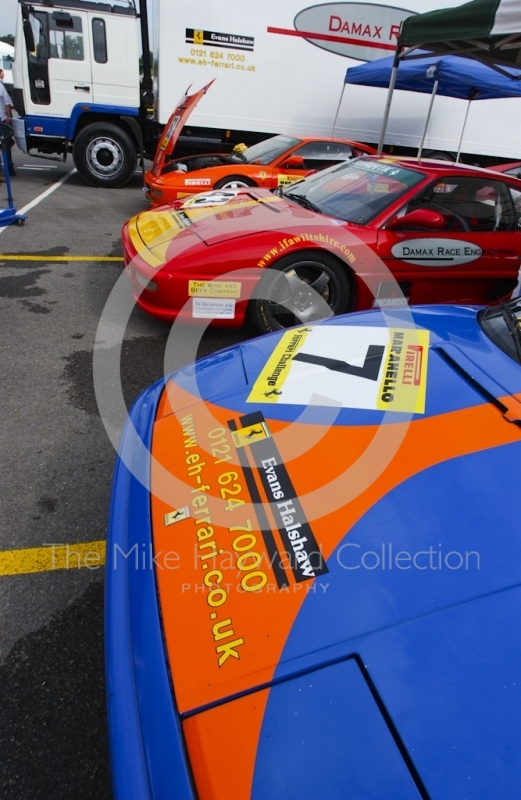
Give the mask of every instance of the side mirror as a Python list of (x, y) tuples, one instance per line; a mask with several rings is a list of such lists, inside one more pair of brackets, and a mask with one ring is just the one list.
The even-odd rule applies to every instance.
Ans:
[(34, 53), (36, 46), (34, 38), (33, 31), (30, 20), (26, 19), (23, 23), (23, 29), (26, 46), (29, 53)]
[(386, 229), (391, 230), (398, 230), (410, 227), (417, 227), (435, 230), (440, 230), (444, 225), (444, 219), (441, 213), (428, 209), (419, 208), (400, 217), (394, 217), (386, 224)]
[(302, 156), (292, 155), (282, 164), (282, 168), (287, 168), (304, 169), (304, 160)]

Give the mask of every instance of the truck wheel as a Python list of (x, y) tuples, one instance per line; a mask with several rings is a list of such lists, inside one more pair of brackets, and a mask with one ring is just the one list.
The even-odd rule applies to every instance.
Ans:
[(112, 188), (120, 187), (126, 184), (135, 172), (137, 160), (136, 147), (126, 132), (115, 125), (108, 123), (91, 123), (81, 130), (74, 143), (73, 152), (74, 163), (81, 176), (91, 185)]
[(249, 309), (251, 318), (260, 331), (264, 333), (282, 329), (299, 324), (306, 324), (338, 314), (346, 312), (349, 308), (352, 294), (351, 287), (351, 278), (348, 270), (337, 262), (335, 258), (327, 253), (319, 251), (304, 251), (286, 257), (265, 271), (254, 292), (254, 299), (250, 300)]
[(220, 180), (215, 184), (214, 189), (232, 189), (249, 187), (256, 186), (255, 182), (246, 177), (241, 176), (237, 175), (231, 175)]

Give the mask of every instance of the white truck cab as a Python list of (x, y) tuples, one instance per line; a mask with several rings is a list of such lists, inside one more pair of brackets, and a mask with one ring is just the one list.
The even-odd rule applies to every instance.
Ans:
[(13, 67), (14, 79), (13, 102), (21, 118), (15, 122), (14, 131), (18, 145), (26, 152), (35, 150), (40, 154), (65, 158), (72, 146), (76, 168), (88, 181), (99, 185), (118, 186), (128, 181), (135, 169), (138, 149), (142, 149), (142, 130), (138, 119), (140, 112), (139, 42), (135, 8), (129, 6), (113, 6), (81, 0), (61, 0), (59, 8), (46, 3), (20, 4), (16, 36), (18, 45)]

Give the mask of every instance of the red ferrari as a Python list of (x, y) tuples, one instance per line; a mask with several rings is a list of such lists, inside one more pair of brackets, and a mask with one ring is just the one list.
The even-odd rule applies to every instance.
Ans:
[(362, 154), (375, 154), (374, 148), (354, 141), (315, 137), (298, 138), (280, 135), (262, 141), (250, 147), (239, 145), (230, 153), (195, 155), (172, 160), (163, 167), (161, 173), (156, 178), (151, 170), (144, 175), (145, 193), (153, 208), (212, 188), (222, 189), (258, 186), (269, 189), (299, 181), (310, 172), (320, 170)]
[(171, 155), (184, 125), (197, 103), (211, 86), (213, 81), (192, 95), (185, 95), (173, 113), (159, 142), (152, 167), (144, 176), (144, 191), (154, 208), (211, 189), (231, 189), (257, 186), (269, 189), (299, 181), (310, 172), (317, 171), (360, 155), (377, 153), (372, 147), (355, 141), (318, 137), (297, 138), (283, 135), (273, 136), (250, 147), (238, 144), (231, 153), (214, 153), (171, 159)]
[(445, 302), (488, 304), (509, 298), (516, 289), (521, 255), (521, 188), (517, 179), (458, 164), (364, 156), (323, 171), (290, 186), (271, 191), (255, 187), (207, 192), (134, 217), (124, 225), (123, 240), (126, 268), (134, 286), (136, 303), (152, 316), (172, 321), (179, 315), (187, 319), (201, 319), (228, 326), (241, 326), (247, 310), (262, 332), (356, 309)]
[(519, 178), (521, 177), (521, 160), (516, 162), (510, 162), (497, 165), (488, 168), (488, 169), (499, 172)]

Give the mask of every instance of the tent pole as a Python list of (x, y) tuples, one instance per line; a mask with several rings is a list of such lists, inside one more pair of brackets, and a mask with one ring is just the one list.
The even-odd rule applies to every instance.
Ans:
[(434, 100), (438, 89), (439, 82), (437, 79), (434, 83), (427, 115), (421, 141), (419, 147), (417, 157), (419, 161), (421, 158), (423, 148), (430, 119)]
[(389, 116), (393, 93), (396, 82), (399, 62), (400, 49), (398, 47), (394, 59), (394, 61), (389, 86), (386, 104), (377, 151), (379, 157), (382, 153), (386, 129)]
[(469, 111), (472, 100), (472, 97), (468, 102), (467, 108), (464, 121), (460, 139), (457, 154), (456, 163), (458, 163), (460, 157), (463, 138), (467, 121)]
[(334, 120), (331, 132), (331, 138), (333, 138), (334, 131), (338, 117), (345, 89), (345, 82), (344, 82), (337, 109), (337, 111)]

